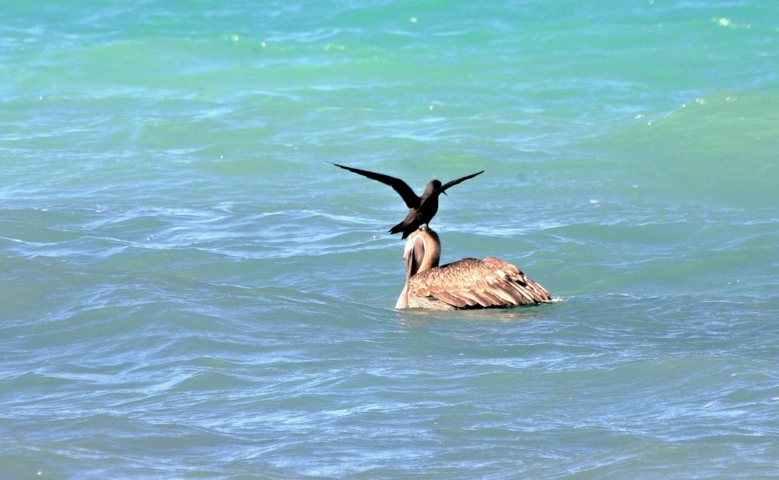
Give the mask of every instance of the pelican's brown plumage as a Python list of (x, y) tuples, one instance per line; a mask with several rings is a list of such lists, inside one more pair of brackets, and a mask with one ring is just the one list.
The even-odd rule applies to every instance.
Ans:
[(440, 239), (434, 231), (428, 228), (420, 228), (410, 235), (404, 250), (404, 260), (406, 264), (406, 283), (396, 304), (396, 308), (423, 308), (443, 310), (490, 308), (501, 308), (557, 302), (557, 298), (553, 299), (543, 287), (526, 276), (515, 266), (494, 257), (488, 257), (483, 260), (467, 258), (449, 264), (438, 266), (441, 249)]

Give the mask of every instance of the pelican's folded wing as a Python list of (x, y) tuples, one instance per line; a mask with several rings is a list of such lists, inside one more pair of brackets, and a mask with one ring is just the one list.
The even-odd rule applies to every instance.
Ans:
[(439, 301), (456, 308), (464, 309), (471, 308), (506, 307), (547, 303), (552, 301), (548, 292), (541, 286), (527, 277), (515, 266), (494, 257), (487, 257), (482, 261), (472, 258), (467, 258), (414, 275), (409, 281), (409, 298), (424, 297), (426, 302)]

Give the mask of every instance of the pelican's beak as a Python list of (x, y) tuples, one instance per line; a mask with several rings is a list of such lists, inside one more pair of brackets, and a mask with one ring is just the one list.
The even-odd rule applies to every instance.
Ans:
[(418, 271), (425, 257), (425, 244), (423, 239), (419, 236), (412, 236), (407, 242), (404, 248), (403, 258), (406, 270), (406, 281), (403, 289), (395, 307), (397, 309), (408, 308), (408, 295), (409, 281)]

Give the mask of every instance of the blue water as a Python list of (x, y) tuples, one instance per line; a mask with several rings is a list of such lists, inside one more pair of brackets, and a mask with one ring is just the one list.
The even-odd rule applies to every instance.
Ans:
[[(2, 3), (0, 16), (0, 477), (5, 478), (585, 478), (774, 478), (779, 476), (779, 160), (779, 11), (772, 0), (714, 2), (657, 0), (589, 2), (554, 2), (162, 2)], [(493, 255), (513, 263), (564, 301), (536, 308), (442, 313), (393, 309), (404, 282), (403, 242), (386, 231), (407, 213), (401, 199), (388, 187), (331, 166), (328, 161), (403, 177), (418, 193), (431, 178), (447, 181), (483, 169), (485, 174), (449, 189), (432, 224), (443, 240), (442, 262)]]

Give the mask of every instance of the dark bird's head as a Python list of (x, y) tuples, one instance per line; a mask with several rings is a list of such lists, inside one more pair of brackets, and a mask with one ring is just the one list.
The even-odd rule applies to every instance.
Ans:
[(426, 187), (421, 197), (422, 200), (427, 199), (434, 191), (442, 186), (442, 184), (439, 180), (435, 179), (429, 182)]

